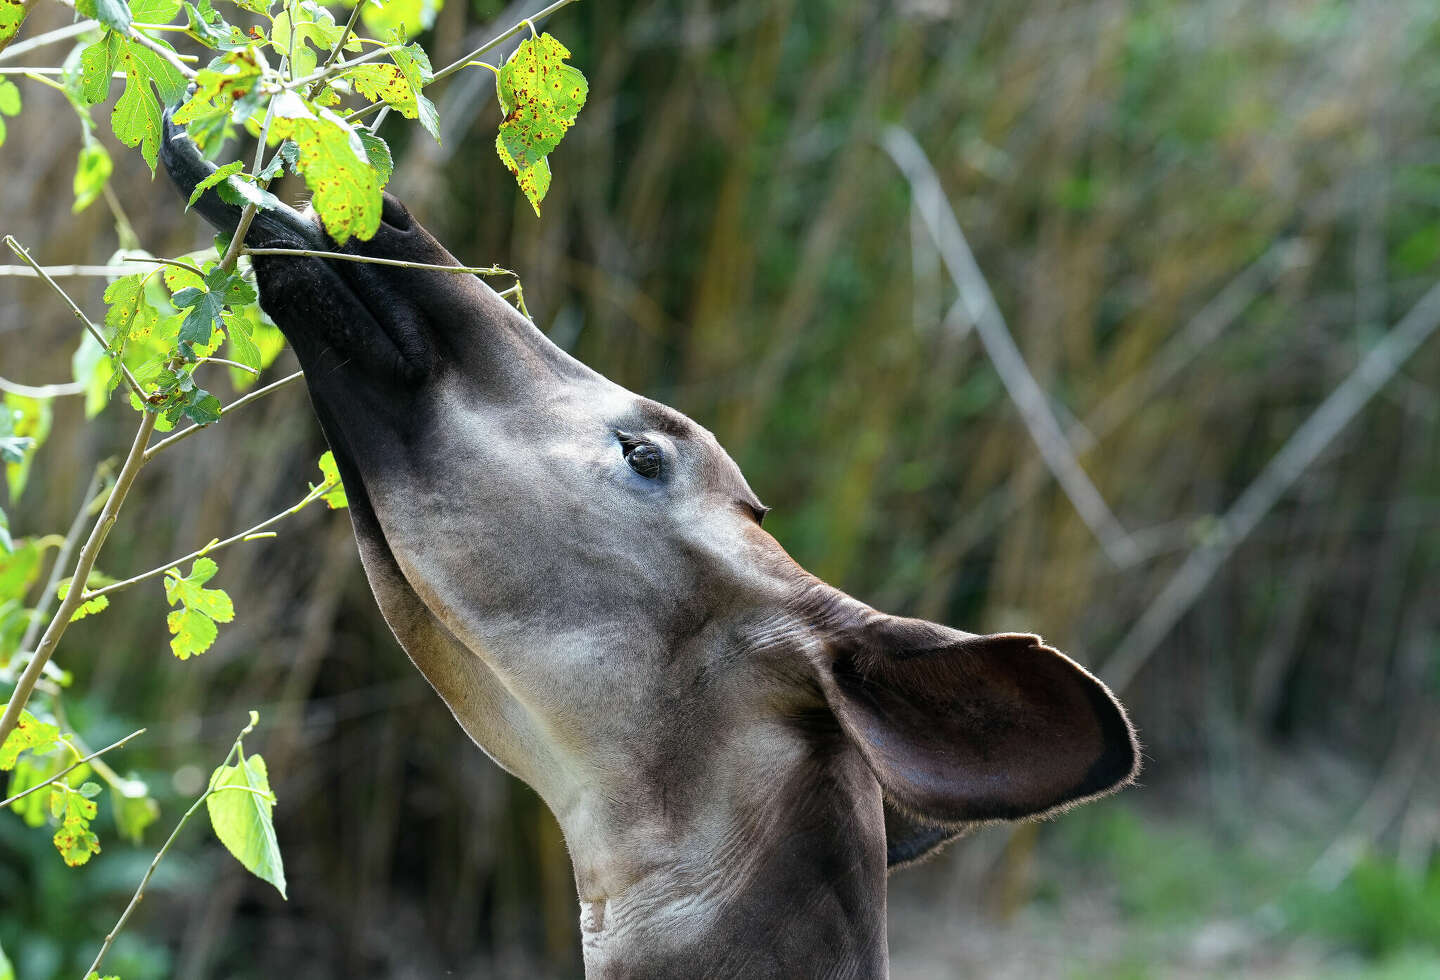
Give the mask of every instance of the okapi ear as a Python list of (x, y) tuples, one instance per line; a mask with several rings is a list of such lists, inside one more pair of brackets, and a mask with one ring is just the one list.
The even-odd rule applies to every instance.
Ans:
[(1102, 683), (1074, 662), (1029, 634), (970, 635), (924, 621), (872, 614), (831, 636), (827, 697), (843, 728), (860, 749), (884, 790), (894, 839), (889, 841), (891, 864), (908, 863), (957, 835), (957, 824), (1040, 816), (1116, 789), (1133, 780), (1139, 765), (1138, 743), (1122, 707)]

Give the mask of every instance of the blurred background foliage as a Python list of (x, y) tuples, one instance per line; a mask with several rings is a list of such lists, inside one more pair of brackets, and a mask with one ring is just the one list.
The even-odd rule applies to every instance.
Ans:
[[(1428, 0), (910, 0), (896, 2), (578, 3), (549, 23), (591, 79), (590, 105), (552, 160), (556, 181), (538, 222), (494, 157), (493, 81), (481, 70), (437, 87), (444, 144), (392, 119), (396, 191), (461, 260), (520, 270), (534, 318), (561, 344), (621, 384), (673, 404), (716, 431), (774, 511), (766, 525), (804, 566), (880, 607), (978, 630), (1032, 629), (1099, 670), (1179, 566), (1296, 429), (1440, 275), (1440, 8)], [(1144, 786), (1036, 828), (985, 830), (890, 883), (895, 977), (1434, 976), (1440, 973), (1440, 428), (1440, 341), (1430, 340), (1299, 477), (1127, 683), (1124, 694), (1148, 748)], [(345, 516), (310, 508), (269, 541), (230, 550), (215, 581), (234, 597), (238, 618), (203, 657), (181, 664), (168, 653), (160, 586), (128, 593), (65, 636), (57, 661), (75, 674), (70, 720), (95, 746), (149, 726), (113, 763), (152, 779), (164, 812), (138, 848), (102, 831), (106, 850), (81, 871), (62, 866), (45, 835), (0, 814), (0, 939), (24, 980), (79, 975), (160, 841), (253, 706), (259, 708), (292, 893), (287, 904), (194, 830), (165, 866), (108, 965), (125, 977), (578, 977), (575, 891), (558, 829), (534, 795), (474, 750), (390, 637), (365, 586)], [(146, 471), (100, 563), (111, 575), (144, 569), (266, 517), (302, 496), (322, 443), (301, 390), (292, 387), (176, 449)], [(1137, 547), (1138, 561), (1115, 566), (1044, 469), (918, 218), (907, 182), (877, 142), (884, 124), (904, 126), (926, 150), (1021, 350), (1093, 481)], [(46, 262), (105, 262), (118, 243), (105, 206), (69, 215), (76, 132), (60, 94), (25, 82), (26, 105), (0, 154), (3, 225)], [(123, 451), (134, 421), (119, 405), (88, 426), (74, 398), (56, 400), (54, 429), (21, 498), (4, 500), (17, 535), (64, 531), (97, 461)], [(66, 380), (80, 335), (72, 318), (34, 279), (0, 279), (0, 375), (31, 384)], [(164, 255), (209, 241), (168, 187), (117, 147), (116, 195), (147, 248)], [(540, 5), (449, 0), (424, 40), (439, 66)], [(27, 34), (65, 22), (62, 9), (39, 6)], [(102, 281), (66, 282), (97, 313)]]

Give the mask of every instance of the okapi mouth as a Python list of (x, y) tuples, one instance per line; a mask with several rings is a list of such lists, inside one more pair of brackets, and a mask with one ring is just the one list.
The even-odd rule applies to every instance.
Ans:
[[(422, 290), (413, 270), (345, 260), (302, 256), (252, 255), (263, 310), (272, 317), (295, 349), (308, 376), (316, 379), (341, 372), (352, 381), (357, 374), (383, 386), (413, 387), (430, 374), (435, 361), (434, 340), (416, 301)], [(433, 238), (420, 233), (401, 202), (387, 194), (383, 203), (381, 228), (371, 240), (337, 244), (314, 218), (278, 201), (274, 207), (258, 210), (245, 236), (248, 248), (294, 248), (420, 262), (435, 262)], [(167, 108), (159, 157), (181, 197), (188, 200), (197, 185), (216, 171), (184, 129), (174, 124)], [(193, 208), (221, 233), (235, 234), (243, 209), (222, 199), (213, 187), (202, 192)]]

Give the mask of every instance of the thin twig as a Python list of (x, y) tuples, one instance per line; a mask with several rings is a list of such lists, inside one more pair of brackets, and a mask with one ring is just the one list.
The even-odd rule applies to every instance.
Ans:
[(229, 546), (249, 539), (287, 517), (293, 515), (335, 488), (337, 484), (331, 480), (319, 485), (293, 506), (272, 516), (251, 528), (223, 540), (213, 541), (199, 549), (141, 574), (83, 593), (85, 601), (127, 589), (137, 584), (162, 576), (172, 568), (223, 549)]
[(0, 377), (0, 391), (35, 399), (47, 399), (85, 394), (86, 385), (78, 382), (60, 383), (37, 386), (28, 385)]
[(61, 779), (78, 767), (96, 759), (100, 756), (124, 745), (146, 731), (142, 728), (119, 740), (78, 760), (65, 769), (44, 781), (0, 802), (0, 809), (6, 808), (29, 795), (42, 789)]
[[(135, 255), (128, 255), (123, 257), (124, 261), (139, 263), (157, 264), (170, 266), (199, 275), (203, 275), (202, 269), (192, 263), (174, 259)], [(147, 271), (143, 265), (140, 271)]]
[(133, 442), (106, 503), (79, 555), (72, 576), (73, 587), (69, 590), (49, 624), (29, 663), (18, 680), (0, 722), (0, 745), (4, 742), (18, 722), (20, 712), (26, 705), (45, 668), (84, 597), (83, 583), (87, 582), (96, 560), (144, 461), (144, 451), (158, 419), (156, 412), (144, 411)]
[(228, 359), (212, 356), (204, 356), (197, 358), (195, 364), (207, 363), (220, 364), (244, 371), (250, 374), (258, 377), (260, 371), (247, 365)]
[(172, 49), (160, 43), (149, 37), (132, 25), (127, 36), (158, 54), (168, 62), (183, 76), (188, 79), (193, 80), (197, 77), (197, 72), (186, 64), (186, 60), (199, 60), (193, 56), (183, 56), (178, 54)]
[(112, 360), (116, 362), (131, 390), (143, 401), (147, 397), (145, 392), (128, 368), (109, 345), (98, 328), (69, 296), (43, 269), (31, 256), (29, 252), (10, 235), (6, 235), (3, 240), (8, 247), (29, 266), (64, 300), (91, 335)]
[(1194, 549), (1122, 640), (1100, 673), (1117, 693), (1125, 688), (1184, 614), (1195, 604), (1219, 569), (1263, 519), (1280, 498), (1440, 325), (1440, 283), (1432, 287), (1294, 432), (1257, 477), (1231, 505), (1203, 544)]
[(114, 926), (107, 935), (85, 976), (97, 973), (104, 957), (142, 899), (146, 888), (159, 864), (168, 852), (191, 817), (214, 793), (228, 789), (255, 791), (249, 787), (237, 786), (215, 787), (215, 779), (220, 769), (228, 764), (239, 748), (244, 736), (253, 730), (256, 716), (252, 711), (251, 720), (236, 738), (220, 767), (213, 773), (204, 793), (200, 795), (182, 817), (152, 860), (129, 902)]
[[(270, 384), (255, 390), (237, 399), (220, 410), (221, 418), (239, 408), (303, 378), (303, 371), (297, 371)], [(170, 435), (151, 446), (145, 451), (145, 458), (147, 462), (157, 454), (207, 427), (194, 424)]]
[(91, 20), (84, 20), (77, 23), (65, 26), (12, 45), (0, 52), (0, 60), (7, 60), (28, 51), (75, 37), (86, 33), (98, 26), (98, 22)]
[(249, 255), (260, 255), (310, 257), (383, 265), (405, 268), (482, 276), (516, 275), (513, 271), (496, 266), (479, 267), (461, 266), (449, 266), (382, 258), (353, 254), (318, 250), (285, 248), (244, 248), (243, 253)]
[(1138, 556), (1137, 548), (1075, 457), (1074, 449), (1066, 438), (1049, 405), (1048, 398), (1030, 372), (1005, 323), (1004, 318), (964, 236), (935, 173), (922, 148), (908, 131), (891, 125), (881, 133), (881, 144), (908, 180), (921, 213), (985, 349), (1043, 459), (1079, 514), (1112, 562), (1122, 568), (1133, 564)]
[(340, 36), (326, 58), (324, 63), (327, 67), (333, 64), (338, 60), (360, 17), (365, 5), (358, 1), (353, 9), (350, 17), (343, 29)]
[[(146, 266), (132, 265), (52, 265), (40, 267), (44, 273), (55, 278), (87, 277), (98, 278), (111, 278), (146, 271)], [(38, 277), (39, 273), (31, 266), (0, 265), (0, 277), (20, 277), (33, 278)]]

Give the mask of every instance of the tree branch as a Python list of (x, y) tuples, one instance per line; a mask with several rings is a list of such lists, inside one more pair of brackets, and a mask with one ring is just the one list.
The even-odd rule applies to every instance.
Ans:
[(1099, 673), (1116, 692), (1123, 691), (1183, 615), (1195, 604), (1219, 569), (1298, 478), (1440, 325), (1440, 284), (1434, 285), (1302, 424), (1224, 514), (1208, 540), (1192, 551), (1124, 638)]

